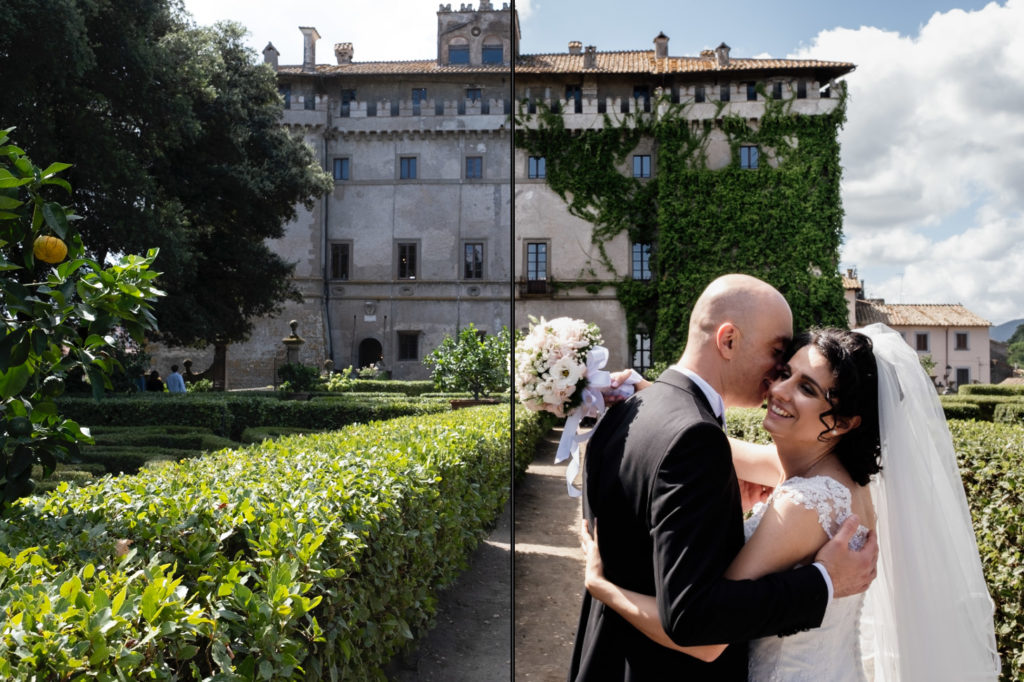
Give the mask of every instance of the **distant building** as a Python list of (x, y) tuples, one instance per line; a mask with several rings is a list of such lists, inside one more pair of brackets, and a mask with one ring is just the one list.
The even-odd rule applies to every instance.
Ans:
[(848, 304), (852, 302), (852, 312), (849, 323), (851, 328), (860, 327), (875, 323), (883, 323), (902, 334), (906, 342), (922, 356), (927, 355), (935, 362), (931, 377), (938, 387), (955, 389), (959, 385), (978, 383), (991, 383), (991, 368), (989, 330), (991, 323), (959, 304), (888, 304), (882, 299), (863, 299), (863, 284), (851, 269), (844, 278)]
[[(740, 116), (756, 128), (765, 112), (766, 98), (791, 101), (792, 113), (814, 115), (832, 112), (839, 104), (836, 80), (855, 69), (852, 63), (812, 60), (736, 58), (724, 43), (697, 56), (670, 56), (668, 37), (661, 32), (653, 40), (653, 49), (605, 51), (570, 40), (566, 52), (520, 56), (515, 65), (516, 102), (527, 102), (528, 113), (543, 105), (560, 111), (567, 131), (599, 130), (604, 124), (604, 116), (652, 110), (662, 98), (685, 105), (686, 125), (710, 130), (706, 152), (707, 167), (714, 171), (733, 164), (733, 151), (721, 124), (725, 116)], [(530, 318), (570, 315), (598, 324), (610, 353), (609, 367), (632, 366), (643, 371), (651, 365), (652, 339), (645, 329), (630, 329), (613, 285), (619, 278), (651, 279), (654, 243), (632, 243), (624, 233), (601, 245), (615, 272), (601, 265), (598, 246), (591, 242), (592, 224), (569, 213), (565, 202), (546, 184), (546, 159), (515, 150), (515, 228), (516, 288), (515, 325), (525, 329)], [(656, 178), (659, 151), (653, 140), (643, 138), (619, 169), (626, 176)], [(754, 145), (738, 149), (738, 167), (751, 169), (774, 162)]]
[[(300, 27), (305, 54), (301, 65), (279, 65), (277, 49), (268, 43), (263, 60), (275, 69), (285, 107), (283, 125), (304, 138), (335, 181), (334, 189), (310, 211), (298, 206), (298, 218), (286, 226), (286, 235), (270, 244), (286, 261), (296, 263), (294, 278), (305, 302), (287, 303), (280, 317), (258, 320), (250, 341), (228, 347), (226, 388), (262, 386), (274, 383), (274, 368), (284, 362), (288, 321), (294, 318), (305, 341), (299, 352), (299, 362), (318, 366), (330, 358), (336, 368), (377, 364), (399, 379), (428, 378), (422, 359), (448, 335), (471, 323), (488, 334), (511, 325), (511, 72), (518, 39), (517, 19), (507, 3), (497, 10), (490, 2), (481, 2), (478, 9), (442, 5), (437, 14), (437, 54), (418, 61), (359, 62), (352, 42), (334, 45), (335, 64), (317, 64), (316, 47), (320, 36), (315, 27)], [(194, 357), (196, 371), (209, 365), (213, 352), (167, 349), (160, 353), (159, 365)]]

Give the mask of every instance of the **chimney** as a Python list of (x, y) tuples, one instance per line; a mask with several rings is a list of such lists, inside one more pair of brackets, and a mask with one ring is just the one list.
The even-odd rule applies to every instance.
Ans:
[(302, 64), (303, 71), (310, 72), (314, 72), (316, 67), (315, 48), (315, 43), (321, 37), (314, 27), (300, 27), (299, 28), (304, 37), (303, 66)]
[(341, 43), (335, 44), (334, 51), (339, 65), (348, 64), (352, 63), (354, 52), (353, 44), (349, 42), (350, 43)]
[(731, 48), (723, 42), (715, 49), (717, 64), (720, 67), (728, 66), (730, 62), (730, 58), (729, 53)]
[(579, 41), (570, 41), (568, 44), (568, 53), (571, 55), (577, 55), (582, 54), (582, 43)]
[(659, 32), (658, 36), (656, 36), (654, 40), (655, 48), (655, 56), (660, 59), (668, 57), (668, 45), (669, 39), (663, 32)]
[(263, 50), (264, 64), (270, 64), (276, 71), (278, 67), (279, 52), (269, 41), (268, 44)]
[(584, 69), (596, 68), (596, 47), (592, 45), (585, 47), (584, 62)]

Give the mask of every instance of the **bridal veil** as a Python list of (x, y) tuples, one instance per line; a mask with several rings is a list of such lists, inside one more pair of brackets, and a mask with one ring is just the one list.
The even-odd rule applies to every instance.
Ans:
[(861, 623), (861, 639), (868, 678), (878, 682), (914, 682), (918, 680), (997, 680), (1000, 670), (993, 625), (993, 604), (985, 583), (970, 514), (946, 420), (933, 385), (920, 366), (917, 354), (896, 331), (877, 323), (857, 331), (872, 339), (878, 370), (880, 426), (883, 470), (870, 485), (878, 518), (879, 574), (867, 593)]

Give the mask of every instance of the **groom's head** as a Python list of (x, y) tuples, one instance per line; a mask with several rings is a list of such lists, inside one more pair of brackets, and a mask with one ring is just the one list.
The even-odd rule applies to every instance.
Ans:
[(683, 356), (684, 363), (712, 384), (722, 395), (727, 406), (747, 407), (759, 405), (792, 335), (792, 313), (782, 294), (765, 282), (747, 275), (731, 274), (715, 279), (699, 297), (691, 314), (686, 351)]

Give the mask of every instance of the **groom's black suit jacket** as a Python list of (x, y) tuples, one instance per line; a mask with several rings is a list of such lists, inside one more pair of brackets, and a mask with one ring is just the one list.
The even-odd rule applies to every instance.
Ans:
[(669, 369), (650, 387), (607, 411), (589, 442), (585, 458), (584, 515), (592, 523), (597, 517), (599, 542), (606, 577), (619, 586), (656, 597), (661, 621), (673, 640), (683, 645), (733, 642), (715, 662), (707, 663), (656, 644), (585, 592), (569, 679), (642, 681), (747, 680), (747, 640), (820, 626), (827, 603), (827, 587), (818, 569), (812, 566), (767, 576), (755, 581), (728, 581), (720, 578), (744, 543), (740, 494), (727, 439), (700, 388), (683, 374)]

